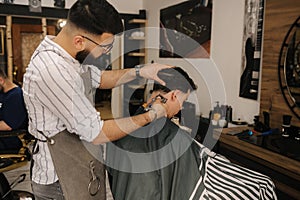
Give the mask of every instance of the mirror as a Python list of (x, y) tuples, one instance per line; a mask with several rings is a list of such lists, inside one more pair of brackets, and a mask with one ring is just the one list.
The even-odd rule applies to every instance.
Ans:
[(300, 119), (300, 17), (299, 16), (295, 22), (292, 25), (286, 35), (282, 45), (279, 58), (278, 69), (279, 80), (281, 89), (283, 95), (285, 100), (293, 113)]

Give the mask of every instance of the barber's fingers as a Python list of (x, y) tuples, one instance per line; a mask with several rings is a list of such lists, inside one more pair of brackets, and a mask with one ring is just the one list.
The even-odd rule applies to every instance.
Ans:
[(152, 104), (152, 108), (157, 112), (157, 118), (163, 117), (167, 117), (167, 112), (168, 108), (166, 104), (162, 104), (159, 100), (157, 100)]
[(146, 64), (142, 69), (141, 67), (140, 74), (141, 76), (147, 79), (151, 79), (154, 80), (163, 85), (165, 85), (165, 82), (158, 77), (157, 75), (159, 71), (165, 69), (174, 67), (174, 66), (162, 64), (157, 63), (154, 63), (150, 64)]

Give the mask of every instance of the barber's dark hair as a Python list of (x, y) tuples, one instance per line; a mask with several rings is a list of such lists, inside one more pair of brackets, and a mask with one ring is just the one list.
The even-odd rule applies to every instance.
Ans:
[(9, 78), (8, 77), (4, 70), (1, 68), (0, 69), (0, 77), (4, 78), (5, 79)]
[(76, 26), (90, 33), (100, 35), (104, 33), (118, 34), (123, 32), (123, 24), (120, 16), (117, 10), (109, 3), (105, 0), (77, 0), (72, 6), (69, 11), (68, 16), (68, 20)]
[(197, 87), (195, 83), (183, 69), (179, 67), (176, 67), (172, 68), (164, 69), (158, 72), (158, 77), (163, 80), (166, 84), (165, 86), (157, 83), (157, 82), (154, 83), (153, 90), (154, 91), (160, 90), (167, 93), (171, 91), (172, 90), (179, 90), (186, 93), (188, 90), (193, 91), (197, 89)]

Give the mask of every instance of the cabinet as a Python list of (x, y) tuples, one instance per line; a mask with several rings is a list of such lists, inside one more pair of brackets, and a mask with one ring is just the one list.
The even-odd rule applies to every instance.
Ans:
[[(124, 36), (124, 68), (132, 68), (140, 64), (145, 64), (147, 60), (146, 56), (147, 54), (145, 43), (146, 34), (147, 20), (138, 18), (133, 18), (123, 22), (126, 30)], [(124, 104), (123, 105), (123, 116), (128, 116), (133, 115), (138, 107), (143, 104), (145, 100), (144, 97), (144, 93), (145, 89), (146, 81), (145, 79), (136, 79), (123, 86), (123, 93), (124, 97), (123, 100)]]
[(296, 160), (261, 147), (239, 139), (237, 136), (232, 136), (228, 134), (231, 131), (242, 132), (246, 127), (233, 127), (235, 128), (214, 129), (214, 133), (213, 135), (215, 139), (218, 139), (218, 152), (225, 156), (233, 162), (243, 166), (267, 175), (273, 180), (276, 187), (276, 192), (278, 196), (278, 199), (299, 199), (300, 193), (300, 187), (299, 183), (300, 179), (300, 161)]
[(145, 35), (147, 19), (133, 19), (128, 22), (128, 23), (133, 25), (137, 25), (138, 27), (133, 29), (128, 32), (130, 34), (128, 37), (129, 42), (133, 44), (131, 45), (137, 49), (135, 49), (133, 48), (131, 52), (128, 53), (128, 56), (138, 57), (140, 61), (140, 63), (145, 63), (146, 52), (145, 47)]

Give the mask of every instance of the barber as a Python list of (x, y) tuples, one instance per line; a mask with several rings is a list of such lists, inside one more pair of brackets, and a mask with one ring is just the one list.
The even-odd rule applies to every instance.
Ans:
[[(45, 139), (53, 137), (66, 130), (79, 136), (80, 139), (95, 144), (100, 144), (119, 139), (160, 117), (167, 116), (169, 111), (167, 107), (159, 102), (155, 102), (150, 111), (133, 117), (108, 120), (103, 121), (92, 104), (86, 96), (87, 88), (81, 75), (89, 72), (91, 86), (106, 89), (116, 87), (132, 80), (139, 76), (148, 79), (152, 79), (164, 84), (162, 80), (156, 76), (159, 71), (171, 66), (159, 64), (148, 64), (141, 68), (137, 67), (128, 69), (107, 71), (100, 71), (94, 66), (85, 64), (85, 60), (91, 56), (96, 58), (104, 54), (108, 54), (113, 47), (114, 35), (123, 32), (123, 25), (119, 14), (114, 7), (104, 0), (77, 0), (70, 9), (66, 25), (56, 36), (46, 36), (34, 53), (24, 75), (23, 86), (24, 96), (29, 118), (29, 132), (38, 139), (37, 146), (38, 151), (33, 156), (34, 164), (32, 170), (32, 188), (36, 199), (65, 199), (62, 191), (56, 168), (54, 167), (53, 158), (49, 151), (49, 147)], [(77, 147), (69, 147), (75, 149)]]

